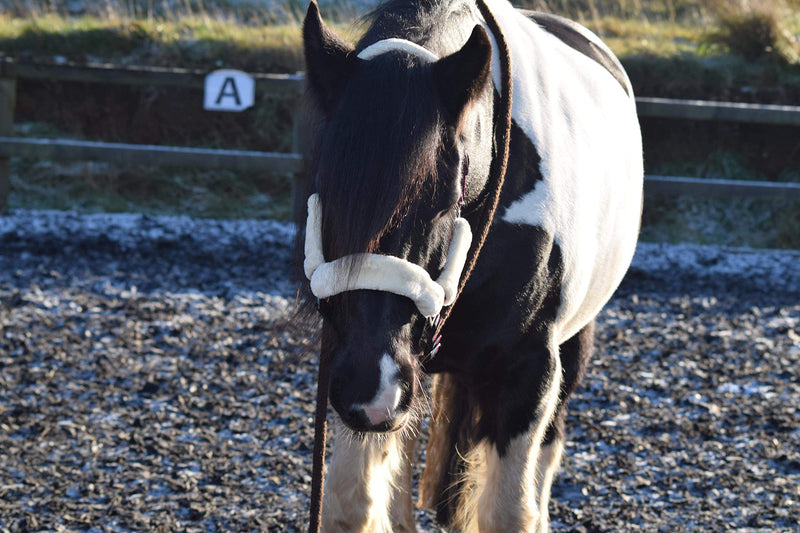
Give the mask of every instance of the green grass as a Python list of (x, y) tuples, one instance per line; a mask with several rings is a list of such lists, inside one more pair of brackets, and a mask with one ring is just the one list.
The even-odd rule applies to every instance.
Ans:
[(640, 240), (647, 242), (690, 243), (764, 248), (800, 249), (800, 202), (783, 200), (763, 201), (744, 199), (720, 200), (683, 197), (649, 199), (645, 203)]
[(289, 176), (272, 176), (255, 173), (212, 170), (180, 169), (140, 166), (121, 168), (106, 163), (92, 162), (55, 162), (12, 159), (11, 192), (9, 203), (12, 208), (74, 210), (86, 212), (135, 212), (151, 214), (178, 214), (207, 218), (269, 218), (279, 220), (290, 220), (291, 182)]
[(209, 68), (221, 62), (226, 66), (255, 71), (282, 72), (298, 70), (303, 65), (297, 25), (279, 25), (266, 28), (242, 25), (233, 20), (221, 20), (202, 17), (191, 17), (175, 21), (104, 19), (92, 16), (68, 18), (53, 13), (34, 19), (21, 19), (0, 15), (0, 48), (5, 54), (31, 60), (52, 62), (59, 57), (72, 62), (105, 62), (131, 64)]
[[(245, 24), (232, 17), (215, 17), (208, 14), (192, 14), (173, 19), (141, 19), (118, 17), (105, 18), (92, 15), (70, 17), (55, 13), (47, 13), (36, 17), (22, 18), (0, 12), (0, 51), (5, 55), (32, 61), (51, 62), (64, 60), (77, 63), (96, 62), (207, 69), (217, 66), (224, 66), (256, 72), (294, 72), (303, 68), (302, 51), (299, 22), (293, 22), (265, 25)], [(352, 24), (333, 24), (339, 33), (352, 37), (356, 36)]]
[[(206, 218), (267, 218), (286, 221), (291, 220), (291, 176), (265, 173), (146, 166), (142, 165), (123, 167), (103, 162), (59, 162), (11, 158), (11, 190), (9, 204), (12, 208), (72, 210), (87, 212), (135, 212), (156, 215), (184, 215)], [(15, 135), (25, 137), (45, 137), (73, 139), (78, 137), (47, 122), (15, 124)]]
[(768, 9), (784, 12), (791, 12), (800, 9), (800, 0), (766, 0), (745, 2), (741, 0), (511, 0), (514, 4), (522, 7), (559, 13), (585, 23), (602, 17), (611, 17), (649, 21), (670, 21), (685, 24), (703, 25), (722, 14), (736, 13), (756, 9)]

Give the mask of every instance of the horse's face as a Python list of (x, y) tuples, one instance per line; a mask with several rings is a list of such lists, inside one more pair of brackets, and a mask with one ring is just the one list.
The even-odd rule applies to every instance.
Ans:
[[(443, 268), (459, 202), (472, 137), (464, 132), (473, 126), (467, 118), (474, 103), (487, 93), (491, 47), (485, 32), (478, 27), (461, 50), (432, 64), (392, 52), (367, 61), (356, 58), (352, 48), (335, 37), (324, 25), (313, 2), (303, 25), (309, 90), (322, 115), (316, 158), (316, 188), (322, 204), (322, 241), (325, 258), (329, 261), (354, 254), (373, 253), (397, 257), (423, 267), (435, 280)], [(345, 423), (355, 431), (389, 431), (403, 427), (419, 389), (420, 357), (429, 345), (431, 329), (411, 299), (384, 291), (354, 290), (325, 299), (319, 303), (323, 321), (323, 349), (332, 355), (330, 402)], [(353, 257), (351, 275), (357, 275), (361, 264)]]

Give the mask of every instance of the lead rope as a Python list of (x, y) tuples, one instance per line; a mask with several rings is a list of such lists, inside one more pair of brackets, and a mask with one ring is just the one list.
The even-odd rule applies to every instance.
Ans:
[(315, 431), (312, 461), (312, 474), (308, 533), (320, 533), (324, 476), (324, 465), (327, 431), (327, 401), (330, 370), (330, 351), (321, 350), (320, 357), (314, 428), (315, 426)]
[[(491, 226), (498, 204), (507, 168), (510, 140), (512, 100), (511, 60), (509, 48), (497, 22), (484, 0), (477, 0), (477, 6), (494, 36), (499, 50), (501, 74), (501, 109), (496, 126), (498, 154), (492, 161), (487, 186), (493, 187), (494, 193), (489, 202), (483, 208), (479, 226), (481, 230), (477, 240), (473, 240), (471, 253), (468, 259), (458, 287), (457, 299), (474, 268)], [(324, 479), (324, 463), (327, 432), (327, 401), (330, 370), (330, 354), (321, 349), (319, 368), (315, 418), (315, 432), (312, 467), (311, 495), (309, 517), (309, 533), (320, 533)], [(455, 303), (443, 310), (437, 321), (434, 337), (439, 342), (441, 338), (440, 331)]]

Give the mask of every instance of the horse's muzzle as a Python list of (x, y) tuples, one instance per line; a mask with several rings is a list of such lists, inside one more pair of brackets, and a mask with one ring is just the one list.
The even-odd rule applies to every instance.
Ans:
[[(380, 372), (377, 390), (374, 385), (359, 380), (358, 376), (345, 372), (333, 372), (330, 391), (330, 402), (342, 420), (350, 429), (360, 432), (385, 432), (397, 430), (403, 427), (408, 418), (408, 413), (414, 393), (413, 380), (410, 375), (404, 375), (390, 355), (383, 354), (379, 364)], [(367, 395), (363, 394), (365, 386), (376, 392)]]

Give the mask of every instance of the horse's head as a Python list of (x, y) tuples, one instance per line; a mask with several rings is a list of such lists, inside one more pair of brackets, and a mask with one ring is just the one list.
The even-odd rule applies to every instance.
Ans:
[[(330, 401), (344, 422), (355, 431), (387, 431), (403, 427), (419, 387), (420, 355), (429, 347), (430, 319), (453, 292), (443, 289), (441, 298), (431, 280), (441, 280), (455, 243), (454, 227), (461, 200), (477, 198), (488, 173), (491, 151), (493, 94), (489, 82), (491, 47), (487, 33), (477, 25), (461, 48), (441, 59), (423, 49), (394, 48), (391, 42), (361, 53), (334, 35), (323, 23), (313, 1), (303, 26), (308, 90), (321, 115), (313, 165), (318, 202), (315, 228), (306, 228), (308, 261), (310, 233), (318, 232), (319, 261), (340, 262), (322, 283), (347, 285), (347, 280), (333, 278), (359, 279), (361, 283), (319, 299), (323, 320), (323, 349), (332, 355)], [(465, 180), (470, 159), (469, 181)], [(399, 291), (386, 287), (402, 286)]]

